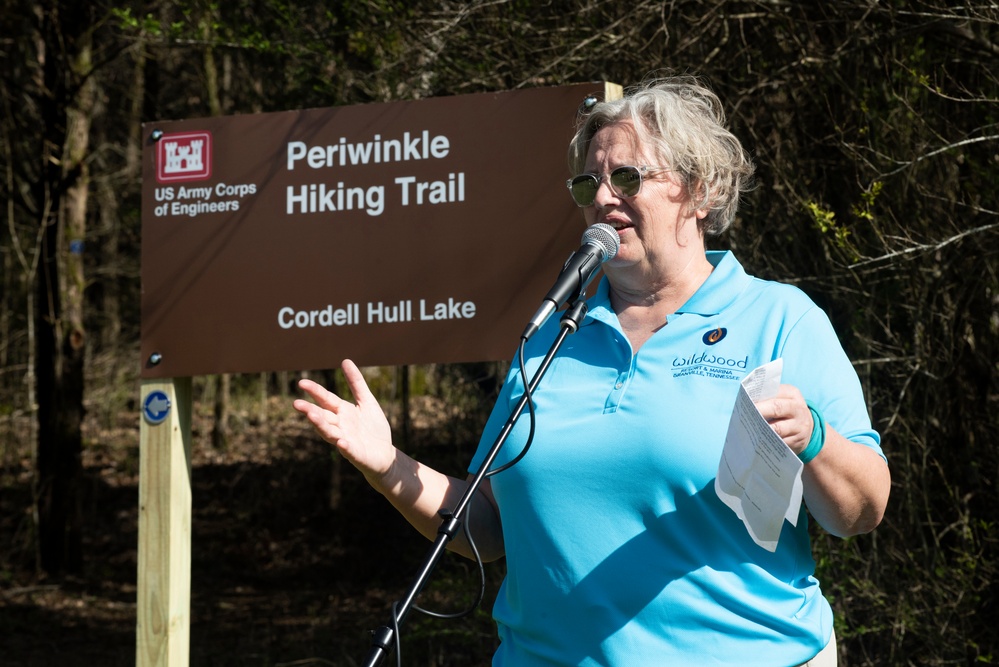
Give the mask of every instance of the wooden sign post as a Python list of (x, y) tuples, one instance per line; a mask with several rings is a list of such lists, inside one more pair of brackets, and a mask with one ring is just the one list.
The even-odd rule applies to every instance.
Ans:
[(189, 663), (190, 643), (191, 538), (192, 502), (191, 479), (191, 446), (192, 384), (190, 378), (142, 381), (142, 398), (143, 414), (140, 429), (140, 469), (139, 492), (136, 666), (141, 667), (185, 667)]

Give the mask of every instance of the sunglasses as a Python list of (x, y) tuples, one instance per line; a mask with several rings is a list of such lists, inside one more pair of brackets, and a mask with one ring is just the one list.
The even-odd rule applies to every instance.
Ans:
[[(611, 190), (616, 196), (630, 198), (636, 196), (640, 192), (644, 175), (650, 171), (662, 171), (668, 168), (653, 166), (629, 166), (620, 166), (609, 173), (608, 183)], [(584, 173), (567, 180), (566, 184), (575, 203), (580, 207), (592, 206), (604, 176), (590, 173)]]

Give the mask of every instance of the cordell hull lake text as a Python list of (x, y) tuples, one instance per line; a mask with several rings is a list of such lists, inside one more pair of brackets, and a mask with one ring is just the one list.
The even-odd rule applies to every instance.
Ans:
[[(413, 300), (402, 300), (392, 306), (381, 302), (368, 302), (362, 312), (360, 303), (351, 303), (338, 308), (328, 305), (322, 309), (310, 310), (299, 310), (286, 306), (278, 311), (278, 324), (282, 329), (345, 326), (364, 324), (376, 324), (463, 319), (468, 319), (476, 316), (476, 304), (471, 301), (460, 301), (450, 297), (444, 302), (431, 303), (424, 299), (420, 299), (415, 309)], [(361, 319), (363, 313), (365, 320)]]

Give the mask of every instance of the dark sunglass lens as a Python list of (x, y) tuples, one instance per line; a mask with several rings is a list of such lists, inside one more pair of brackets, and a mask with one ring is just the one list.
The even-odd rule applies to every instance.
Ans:
[(623, 195), (627, 197), (632, 197), (638, 194), (642, 181), (642, 177), (638, 168), (629, 166), (617, 168), (611, 173), (610, 180), (612, 185)]
[(570, 192), (575, 202), (581, 206), (587, 206), (593, 203), (598, 187), (598, 182), (595, 176), (591, 174), (582, 174), (572, 179), (571, 183)]

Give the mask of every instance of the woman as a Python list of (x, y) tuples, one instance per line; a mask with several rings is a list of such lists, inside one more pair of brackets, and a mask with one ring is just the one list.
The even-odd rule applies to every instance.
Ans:
[[(715, 494), (713, 483), (739, 383), (748, 370), (782, 357), (784, 383), (777, 396), (756, 404), (775, 431), (803, 461), (804, 506), (826, 530), (843, 537), (871, 531), (882, 519), (890, 486), (888, 468), (869, 420), (859, 382), (826, 316), (799, 289), (749, 277), (730, 252), (706, 252), (705, 237), (725, 231), (754, 168), (737, 140), (726, 128), (719, 99), (691, 76), (654, 81), (617, 101), (599, 103), (584, 118), (570, 146), (570, 192), (588, 224), (607, 223), (621, 236), (579, 331), (568, 338), (535, 394), (537, 421), (532, 447), (523, 460), (485, 481), (468, 518), (484, 559), (507, 558), (507, 574), (493, 610), (501, 640), (493, 665), (835, 665), (831, 610), (814, 576), (804, 507), (796, 527), (786, 522), (774, 553), (755, 544), (738, 518)], [(454, 506), (467, 482), (424, 467), (392, 446), (389, 427), (356, 367), (347, 360), (342, 366), (357, 403), (347, 402), (306, 380), (300, 385), (317, 403), (298, 400), (294, 406), (424, 534), (433, 539), (439, 524), (438, 510)], [(515, 367), (506, 381), (469, 470), (475, 471), (522, 393), (523, 383)], [(527, 343), (528, 373), (533, 376), (559, 325), (553, 318)], [(527, 420), (521, 418), (493, 467), (514, 459), (526, 438)], [(469, 555), (462, 537), (451, 548)]]

